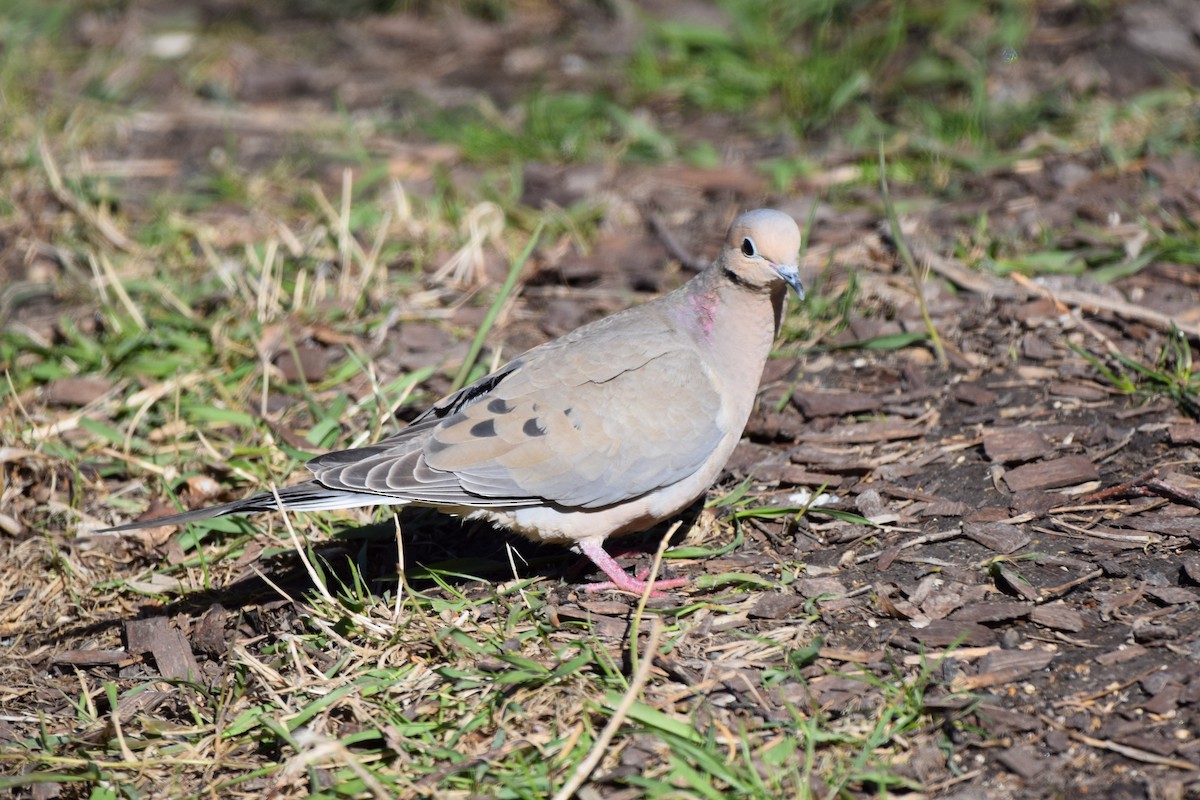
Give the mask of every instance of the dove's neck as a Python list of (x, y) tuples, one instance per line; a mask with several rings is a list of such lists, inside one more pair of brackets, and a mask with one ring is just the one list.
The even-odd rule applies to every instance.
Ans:
[[(786, 285), (781, 281), (772, 286), (755, 286), (737, 280), (717, 263), (681, 288), (681, 301), (677, 309), (678, 320), (702, 347), (729, 355), (729, 360), (723, 363), (744, 365), (751, 371), (756, 370), (760, 373), (781, 323), (786, 297)], [(756, 387), (760, 374), (751, 376)]]

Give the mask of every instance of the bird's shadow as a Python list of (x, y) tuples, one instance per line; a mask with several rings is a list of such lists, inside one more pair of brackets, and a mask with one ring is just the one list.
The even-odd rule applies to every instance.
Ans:
[[(518, 576), (522, 578), (560, 578), (567, 589), (581, 582), (604, 578), (590, 561), (562, 545), (531, 542), (485, 522), (454, 518), (423, 507), (404, 508), (400, 520), (400, 545), (393, 520), (342, 529), (326, 541), (312, 544), (311, 551), (328, 591), (336, 596), (345, 588), (379, 597), (396, 591), (402, 563), (405, 585), (420, 593), (444, 585), (459, 589), (481, 582), (503, 582)], [(198, 613), (218, 603), (229, 610), (286, 598), (298, 599), (318, 589), (299, 552), (280, 553), (251, 575), (214, 589), (191, 594), (156, 610), (155, 614)], [(607, 549), (621, 560), (645, 566), (662, 536), (677, 519), (682, 521), (672, 540), (681, 540), (704, 508), (699, 500), (675, 518), (646, 532), (610, 540)]]
[[(487, 582), (499, 583), (514, 578), (514, 567), (521, 578), (559, 578), (561, 583), (550, 590), (567, 594), (583, 582), (604, 577), (590, 561), (564, 546), (531, 542), (484, 522), (460, 520), (423, 508), (406, 508), (400, 520), (405, 585), (416, 592), (441, 591), (441, 586), (483, 597)], [(54, 641), (71, 640), (123, 627), (130, 618), (168, 616), (198, 617), (215, 606), (240, 614), (249, 632), (267, 635), (274, 624), (263, 617), (262, 610), (301, 601), (319, 590), (305, 561), (295, 550), (282, 552), (256, 564), (253, 574), (210, 589), (192, 592), (171, 602), (147, 602), (135, 614), (121, 613), (100, 615), (54, 631)], [(387, 521), (343, 529), (327, 540), (310, 545), (311, 560), (320, 570), (326, 591), (335, 596), (380, 597), (395, 592), (400, 576), (401, 554), (393, 521)], [(672, 540), (681, 540), (704, 508), (699, 500), (678, 516), (645, 532), (609, 541), (608, 550), (625, 562), (646, 566), (662, 537), (676, 520), (683, 521)]]

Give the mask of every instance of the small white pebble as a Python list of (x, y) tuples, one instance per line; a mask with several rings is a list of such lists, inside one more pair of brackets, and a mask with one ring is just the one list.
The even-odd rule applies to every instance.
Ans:
[(816, 507), (836, 504), (840, 499), (835, 496), (827, 493), (823, 493), (814, 497), (812, 492), (806, 489), (799, 489), (799, 490), (787, 496), (786, 500), (789, 505)]
[(187, 55), (191, 50), (195, 42), (194, 34), (187, 32), (180, 31), (160, 34), (152, 38), (149, 45), (150, 53), (155, 57), (166, 60), (175, 60)]

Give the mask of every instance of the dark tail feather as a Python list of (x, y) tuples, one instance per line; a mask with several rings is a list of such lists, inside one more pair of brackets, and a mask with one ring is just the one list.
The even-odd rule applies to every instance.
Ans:
[[(128, 523), (96, 531), (96, 533), (111, 533), (158, 526), (179, 525), (206, 519), (237, 514), (249, 514), (278, 509), (279, 505), (272, 493), (264, 492), (243, 499), (219, 505), (202, 508), (187, 512)], [(304, 483), (278, 490), (283, 507), (295, 510), (316, 510), (323, 507), (322, 500), (328, 501), (329, 490), (314, 481)], [(367, 505), (369, 501), (359, 504)]]

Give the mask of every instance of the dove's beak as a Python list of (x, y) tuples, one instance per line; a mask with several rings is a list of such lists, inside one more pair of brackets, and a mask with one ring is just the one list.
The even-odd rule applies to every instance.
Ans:
[(805, 291), (800, 278), (797, 265), (787, 264), (775, 264), (774, 266), (782, 279), (793, 289), (800, 300), (805, 299)]

